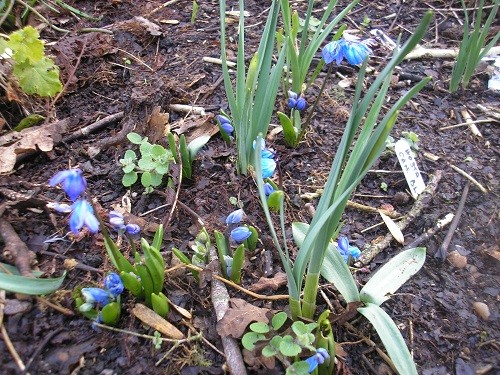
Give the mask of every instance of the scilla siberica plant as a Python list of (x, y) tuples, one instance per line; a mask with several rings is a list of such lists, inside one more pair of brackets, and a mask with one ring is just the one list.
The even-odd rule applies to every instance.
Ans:
[(253, 149), (252, 145), (258, 134), (266, 134), (269, 126), (285, 60), (286, 46), (280, 50), (276, 64), (272, 65), (275, 41), (275, 33), (280, 6), (277, 0), (272, 1), (266, 23), (262, 35), (258, 49), (251, 60), (247, 71), (245, 61), (244, 0), (239, 0), (238, 50), (237, 55), (236, 80), (235, 89), (233, 89), (226, 56), (226, 23), (225, 19), (226, 1), (220, 0), (221, 41), (221, 54), (224, 85), (230, 112), (231, 122), (227, 116), (218, 119), (220, 126), (226, 125), (225, 133), (229, 130), (228, 123), (233, 129), (237, 147), (237, 168), (239, 173), (246, 174), (249, 166), (253, 163), (251, 157)]
[[(287, 145), (296, 147), (302, 138), (316, 106), (314, 105), (310, 110), (306, 122), (302, 124), (301, 114), (306, 108), (306, 100), (305, 95), (308, 88), (317, 77), (320, 72), (324, 62), (320, 62), (306, 83), (307, 78), (313, 58), (323, 42), (330, 34), (338, 23), (358, 4), (360, 0), (354, 0), (348, 5), (328, 23), (327, 22), (338, 1), (334, 0), (329, 1), (320, 21), (315, 27), (314, 32), (310, 33), (311, 18), (313, 13), (314, 1), (309, 1), (307, 10), (301, 26), (298, 11), (292, 12), (292, 3), (287, 0), (280, 0), (283, 23), (283, 31), (277, 34), (278, 50), (286, 45), (286, 68), (283, 83), (283, 92), (288, 92), (288, 106), (290, 110), (289, 116), (282, 112), (278, 112), (278, 117), (283, 128), (284, 140)], [(346, 26), (342, 26), (337, 34), (341, 33)], [(299, 35), (300, 26), (302, 29)]]
[[(365, 95), (361, 96), (367, 63), (366, 58), (361, 66), (354, 96), (352, 110), (333, 162), (331, 169), (315, 214), (310, 225), (303, 223), (294, 223), (292, 228), (295, 241), (300, 248), (293, 263), (290, 259), (284, 222), (284, 198), (280, 203), (280, 220), (283, 239), (279, 240), (268, 209), (263, 180), (256, 178), (260, 197), (269, 226), (274, 243), (277, 248), (288, 279), (290, 309), (294, 320), (300, 317), (312, 319), (316, 311), (316, 300), (320, 274), (337, 288), (347, 302), (363, 302), (363, 307), (357, 308), (374, 326), (398, 371), (402, 374), (417, 374), (415, 364), (396, 325), (380, 306), (393, 293), (410, 277), (420, 269), (425, 259), (425, 248), (412, 249), (401, 253), (381, 268), (360, 291), (344, 259), (331, 242), (338, 235), (341, 218), (350, 195), (385, 148), (385, 141), (395, 123), (399, 109), (415, 95), (430, 81), (428, 77), (413, 87), (391, 107), (381, 120), (378, 119), (390, 82), (392, 71), (417, 44), (423, 36), (432, 17), (432, 13), (427, 13), (413, 34), (406, 43), (392, 58), (370, 86)], [(261, 161), (262, 157), (260, 152), (254, 152), (254, 162), (257, 177), (262, 176)], [(258, 137), (257, 142), (262, 142), (262, 138)]]

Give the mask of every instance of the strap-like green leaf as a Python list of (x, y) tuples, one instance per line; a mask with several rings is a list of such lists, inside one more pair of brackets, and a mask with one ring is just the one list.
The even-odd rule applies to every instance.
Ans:
[(425, 248), (421, 247), (407, 250), (400, 253), (393, 258), (377, 271), (360, 291), (361, 301), (368, 302), (379, 305), (391, 297), (389, 295), (394, 293), (412, 276), (419, 271), (425, 262), (426, 254)]
[(365, 307), (359, 308), (357, 310), (371, 322), (378, 334), (396, 368), (401, 375), (418, 375), (415, 364), (403, 338), (398, 328), (394, 322), (386, 312), (376, 304), (367, 303)]
[(59, 278), (31, 278), (19, 275), (12, 274), (0, 273), (0, 289), (15, 293), (20, 293), (30, 295), (44, 295), (52, 293), (59, 289), (63, 282), (66, 275), (66, 270)]

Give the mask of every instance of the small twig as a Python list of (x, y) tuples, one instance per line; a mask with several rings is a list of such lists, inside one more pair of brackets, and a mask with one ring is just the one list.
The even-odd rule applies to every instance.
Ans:
[[(223, 283), (217, 278), (215, 278), (220, 271), (220, 265), (217, 261), (212, 263), (216, 265), (212, 275), (211, 299), (216, 315), (217, 323), (222, 319), (229, 308), (229, 294)], [(221, 340), (223, 345), (227, 365), (231, 374), (246, 375), (247, 373), (239, 345), (238, 341), (234, 338), (230, 336), (221, 336)], [(210, 261), (217, 260), (217, 254), (215, 247), (211, 246), (209, 252), (209, 257)]]
[(464, 126), (470, 126), (470, 124), (487, 123), (494, 121), (495, 120), (489, 119), (482, 119), (478, 120), (473, 120), (466, 122), (459, 123), (454, 125), (447, 126), (439, 128), (440, 131), (456, 128)]
[(61, 313), (67, 316), (73, 316), (75, 315), (73, 311), (71, 310), (58, 305), (51, 302), (47, 299), (39, 296), (36, 296), (37, 301), (44, 304)]
[(453, 214), (449, 213), (443, 219), (438, 221), (433, 227), (427, 230), (427, 231), (416, 238), (409, 244), (404, 246), (404, 250), (410, 249), (415, 247), (417, 246), (428, 239), (446, 226), (453, 220), (454, 216)]
[(51, 331), (47, 334), (42, 342), (43, 343), (38, 344), (36, 349), (26, 364), (26, 366), (21, 375), (25, 375), (29, 369), (34, 360), (41, 352), (52, 338), (64, 330), (64, 328), (60, 328), (55, 330)]
[(70, 31), (65, 29), (60, 28), (54, 25), (47, 19), (42, 15), (33, 7), (25, 2), (21, 0), (16, 0), (17, 2), (21, 4), (27, 8), (37, 16), (44, 22), (48, 24), (51, 28), (57, 31), (65, 33), (70, 33)]
[(489, 193), (487, 192), (489, 191), (485, 188), (476, 180), (474, 178), (458, 167), (452, 164), (450, 164), (450, 167), (467, 179), (477, 187), (485, 194)]
[(206, 113), (204, 108), (199, 106), (195, 106), (180, 104), (172, 104), (168, 107), (173, 111), (184, 113), (192, 113), (204, 116)]
[(470, 183), (468, 180), (462, 193), (461, 199), (454, 217), (447, 234), (442, 244), (434, 256), (442, 261), (446, 260), (448, 248), (452, 239), (461, 217), (465, 204), (467, 196), (469, 191)]
[(157, 12), (170, 5), (174, 4), (180, 0), (170, 0), (154, 9), (145, 15), (143, 16), (146, 18)]
[(80, 64), (82, 56), (85, 51), (87, 44), (87, 37), (85, 37), (84, 40), (80, 53), (72, 70), (69, 74), (64, 85), (62, 89), (53, 100), (51, 104), (51, 108), (55, 108), (55, 105), (58, 100), (66, 91), (66, 90), (75, 74), (77, 69)]
[[(203, 57), (203, 61), (206, 62), (215, 64), (222, 65), (222, 60), (218, 58), (207, 57)], [(236, 63), (231, 61), (227, 61), (226, 65), (229, 67), (234, 67), (237, 65)]]
[[(211, 277), (231, 286), (236, 289), (247, 294), (252, 297), (257, 299), (264, 300), (278, 300), (289, 299), (289, 295), (274, 295), (270, 296), (266, 295), (258, 294), (246, 289), (239, 285), (216, 274), (214, 272)], [(193, 265), (181, 264), (175, 267), (175, 269), (183, 267), (200, 272), (205, 270), (203, 268)], [(174, 269), (169, 269), (165, 272), (170, 272)]]
[[(450, 49), (430, 48), (426, 48), (421, 46), (417, 46), (414, 50), (407, 54), (405, 58), (406, 60), (426, 58), (448, 58), (452, 59), (458, 56), (459, 49), (457, 48)], [(492, 48), (487, 52), (486, 56), (491, 56), (500, 54), (500, 45)]]
[(87, 126), (80, 129), (75, 132), (64, 138), (63, 137), (63, 142), (70, 142), (82, 137), (86, 136), (98, 130), (108, 124), (122, 119), (124, 115), (124, 111), (118, 112), (107, 116)]
[(130, 53), (125, 50), (118, 48), (117, 49), (117, 50), (124, 53), (134, 60), (140, 64), (144, 66), (152, 72), (154, 72), (154, 69), (148, 65), (143, 61), (139, 58)]
[(388, 216), (393, 219), (397, 218), (401, 216), (401, 214), (395, 211), (390, 211), (383, 209), (379, 209), (369, 206), (354, 202), (349, 200), (347, 203), (347, 206), (361, 211), (368, 212), (376, 214), (380, 211), (387, 216)]
[[(437, 170), (431, 177), (425, 190), (419, 195), (412, 208), (398, 224), (399, 229), (404, 230), (415, 218), (419, 216), (421, 212), (428, 204), (435, 192), (442, 175), (442, 170)], [(369, 247), (363, 251), (359, 260), (355, 265), (357, 267), (368, 264), (371, 260), (389, 245), (393, 238), (392, 234), (388, 232), (384, 239)]]
[(0, 328), (1, 328), (1, 332), (4, 343), (15, 362), (20, 371), (24, 371), (26, 367), (25, 366), (23, 362), (12, 343), (6, 330), (4, 324), (2, 324)]
[(461, 111), (463, 118), (467, 124), (468, 124), (469, 128), (473, 134), (474, 135), (478, 137), (483, 137), (481, 133), (475, 124), (471, 117), (469, 113), (466, 109), (465, 109)]

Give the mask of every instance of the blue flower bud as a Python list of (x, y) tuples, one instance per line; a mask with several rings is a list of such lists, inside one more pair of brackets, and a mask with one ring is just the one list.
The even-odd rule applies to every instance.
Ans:
[(132, 235), (136, 235), (140, 233), (141, 229), (139, 225), (135, 224), (128, 224), (125, 226), (125, 230), (128, 234)]
[(348, 253), (349, 245), (349, 241), (347, 237), (343, 236), (342, 236), (337, 239), (339, 251), (342, 253)]
[(103, 289), (99, 288), (82, 288), (81, 291), (82, 296), (85, 298), (86, 303), (93, 305), (98, 304), (101, 306), (104, 306), (108, 304), (110, 295), (109, 292)]
[(221, 125), (228, 123), (232, 122), (226, 117), (222, 115), (218, 115), (217, 118)]
[(104, 282), (105, 286), (108, 290), (115, 298), (123, 292), (124, 288), (124, 287), (123, 283), (119, 275), (115, 273), (110, 273), (109, 275), (105, 277)]
[(234, 128), (230, 123), (221, 123), (221, 128), (229, 135), (233, 134)]
[(243, 218), (244, 214), (244, 213), (243, 209), (239, 209), (232, 212), (228, 215), (226, 219), (226, 223), (227, 225), (240, 223)]
[(349, 254), (353, 259), (357, 260), (361, 256), (361, 252), (359, 248), (354, 246), (349, 246)]
[(115, 230), (119, 231), (124, 229), (125, 225), (124, 224), (124, 219), (123, 215), (120, 212), (113, 210), (109, 212), (109, 222)]
[(303, 111), (306, 107), (307, 104), (305, 98), (301, 97), (297, 100), (296, 106), (295, 104), (295, 109), (299, 111)]
[(85, 191), (87, 184), (82, 172), (80, 169), (72, 169), (58, 172), (50, 179), (49, 184), (51, 186), (61, 184), (63, 189), (72, 201), (74, 201)]
[(268, 196), (275, 191), (272, 185), (268, 183), (265, 183), (264, 186), (264, 191), (266, 196)]
[(290, 90), (288, 92), (288, 97), (292, 99), (297, 99), (298, 96), (297, 93), (294, 92)]
[(246, 239), (250, 237), (252, 233), (248, 228), (244, 226), (241, 226), (236, 228), (231, 231), (230, 236), (235, 242), (240, 243), (244, 242)]
[(72, 212), (70, 216), (69, 222), (70, 228), (75, 235), (86, 225), (90, 232), (95, 233), (99, 230), (99, 223), (97, 219), (94, 214), (93, 209), (89, 202), (83, 199), (81, 199), (72, 204)]
[(309, 364), (309, 368), (308, 372), (310, 373), (314, 371), (318, 366), (319, 364), (323, 364), (326, 360), (330, 358), (329, 354), (327, 350), (323, 348), (318, 348), (316, 353), (312, 356), (306, 359), (305, 361)]
[(289, 98), (287, 102), (289, 108), (291, 109), (295, 109), (297, 102), (297, 100), (293, 98)]

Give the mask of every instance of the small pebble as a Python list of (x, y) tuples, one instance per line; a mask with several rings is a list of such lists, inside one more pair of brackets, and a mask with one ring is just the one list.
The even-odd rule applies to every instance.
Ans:
[(450, 252), (447, 257), (448, 262), (454, 267), (461, 269), (467, 266), (467, 257), (462, 255), (457, 251), (456, 250), (451, 252)]
[(477, 315), (484, 320), (488, 320), (491, 314), (489, 309), (487, 305), (485, 303), (481, 302), (474, 302), (473, 305), (473, 307)]

